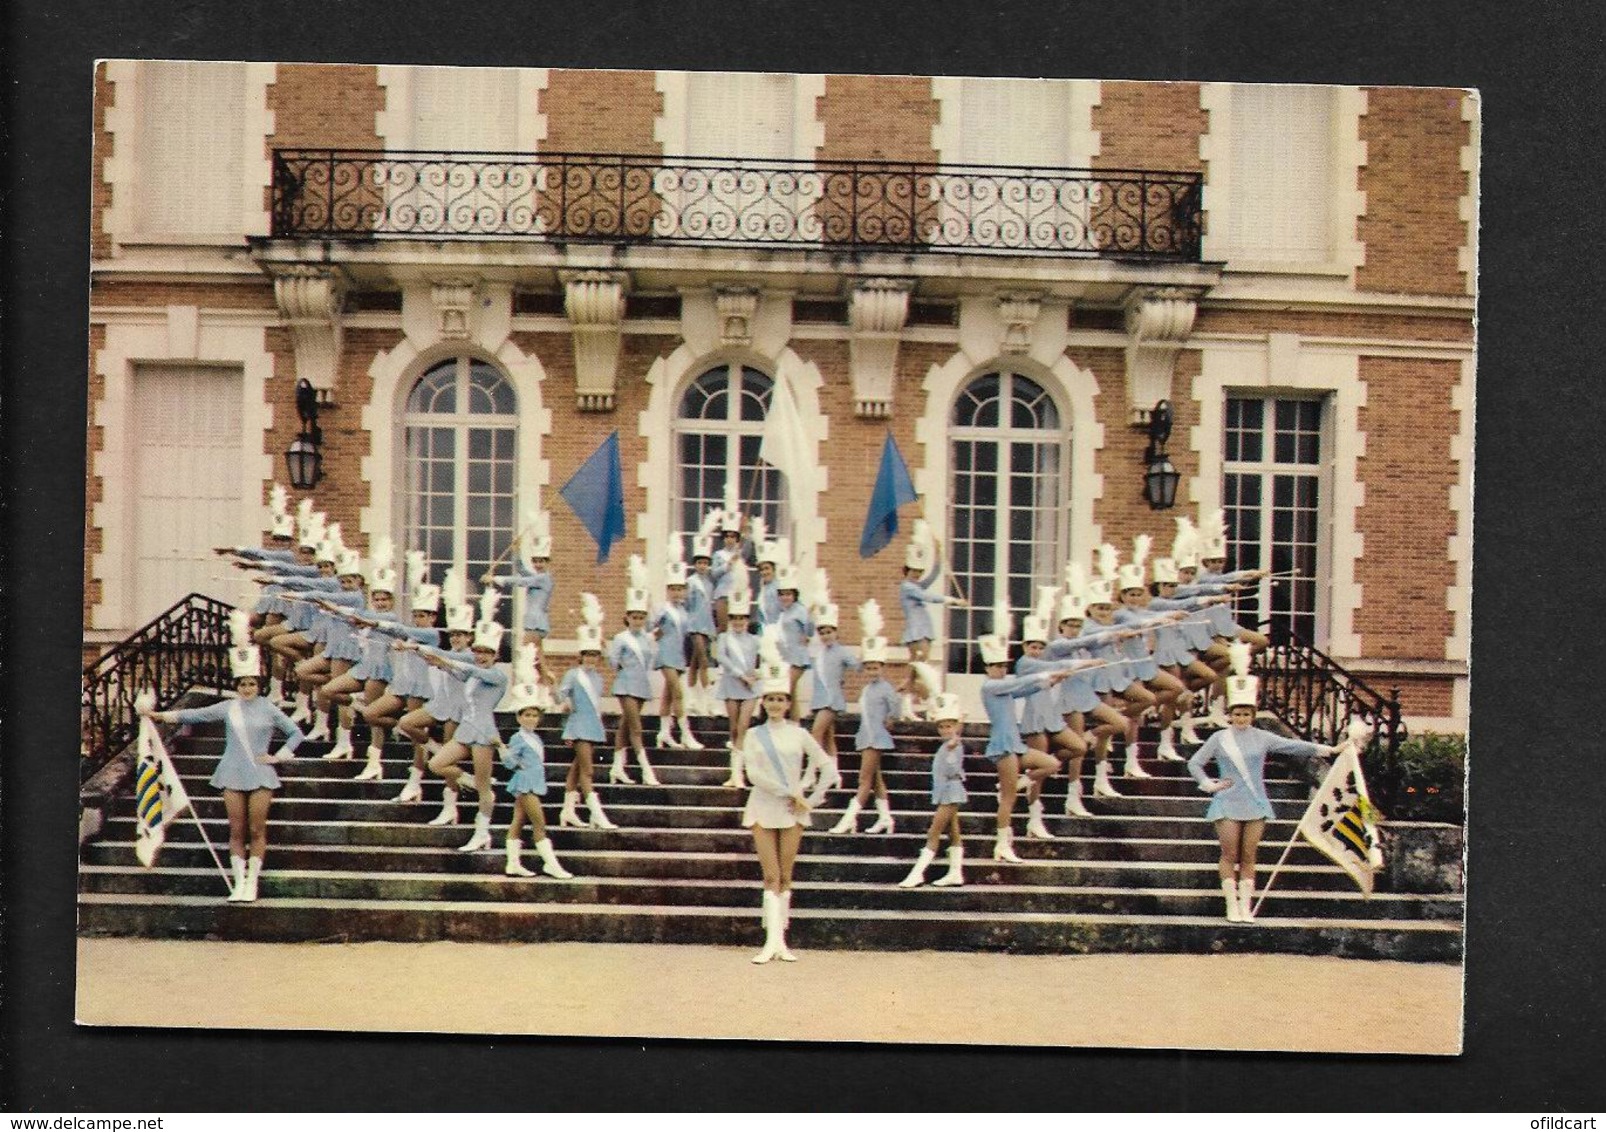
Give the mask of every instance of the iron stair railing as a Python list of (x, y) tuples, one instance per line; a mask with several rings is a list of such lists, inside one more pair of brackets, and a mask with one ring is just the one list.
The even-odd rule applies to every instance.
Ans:
[(1397, 686), (1385, 697), (1286, 625), (1261, 624), (1260, 629), (1271, 637), (1270, 647), (1256, 659), (1255, 673), (1260, 679), (1261, 706), (1301, 736), (1330, 745), (1338, 743), (1353, 719), (1360, 719), (1372, 726), (1373, 738), (1362, 755), (1363, 764), (1390, 763), (1408, 734), (1402, 715)]
[(156, 697), (157, 710), (165, 710), (191, 690), (204, 689), (222, 692), (233, 686), (228, 654), (231, 643), (228, 615), (235, 607), (198, 593), (189, 594), (83, 669), (80, 783), (86, 781), (128, 746), (139, 729), (134, 703), (141, 690), (150, 689)]

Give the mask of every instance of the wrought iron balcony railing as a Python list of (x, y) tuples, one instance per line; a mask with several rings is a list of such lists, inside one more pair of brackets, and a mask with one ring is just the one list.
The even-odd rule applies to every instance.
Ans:
[(273, 154), (273, 236), (360, 241), (384, 238), (441, 239), (506, 239), (747, 247), (839, 248), (951, 253), (1116, 257), (1188, 262), (1200, 259), (1201, 176), (1188, 172), (690, 158), (571, 153), (522, 154), (280, 149)]

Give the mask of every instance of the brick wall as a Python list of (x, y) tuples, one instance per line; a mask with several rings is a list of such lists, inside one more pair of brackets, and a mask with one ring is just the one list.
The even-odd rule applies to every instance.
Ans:
[(369, 433), (362, 428), (362, 414), (372, 395), (373, 382), (367, 371), (377, 354), (394, 348), (401, 339), (400, 331), (348, 329), (345, 333), (336, 387), (336, 408), (321, 412), (318, 423), (323, 435), (324, 479), (307, 494), (290, 489), (283, 454), (300, 429), (295, 404), (296, 369), (289, 329), (276, 327), (267, 332), (267, 345), (274, 357), (274, 372), (265, 394), (273, 410), (273, 425), (263, 436), (264, 449), (272, 461), (272, 477), (263, 484), (263, 500), (272, 482), (280, 482), (290, 491), (289, 507), (293, 511), (303, 494), (311, 495), (330, 522), (339, 521), (345, 545), (367, 552), (368, 542), (361, 524), (361, 509), (369, 505), (370, 487), (362, 472), (362, 462), (371, 449)]
[(655, 72), (552, 69), (540, 100), (541, 111), (547, 118), (546, 149), (553, 151), (651, 154), (662, 152), (654, 137), (654, 118), (661, 113), (661, 96), (655, 88)]
[(1193, 334), (1231, 334), (1264, 335), (1270, 332), (1294, 333), (1316, 337), (1382, 338), (1407, 341), (1471, 343), (1475, 337), (1471, 316), (1442, 318), (1366, 313), (1321, 313), (1317, 312), (1222, 310), (1203, 305), (1199, 310), (1193, 328)]
[(91, 612), (101, 598), (102, 588), (100, 579), (93, 574), (94, 557), (103, 550), (103, 531), (92, 523), (94, 509), (104, 496), (102, 479), (94, 473), (96, 457), (104, 448), (104, 428), (95, 423), (97, 410), (105, 395), (105, 382), (96, 365), (97, 354), (104, 347), (106, 334), (105, 325), (92, 323), (89, 329), (88, 386), (85, 482), (85, 537), (83, 622), (86, 628), (91, 624)]
[(1460, 149), (1469, 142), (1470, 125), (1461, 118), (1462, 91), (1445, 89), (1373, 88), (1368, 91), (1368, 109), (1360, 124), (1361, 138), (1367, 145), (1367, 164), (1360, 172), (1360, 188), (1366, 193), (1367, 209), (1359, 224), (1359, 235), (1366, 247), (1366, 259), (1357, 272), (1357, 286), (1364, 290), (1418, 293), (1465, 294), (1466, 274), (1458, 269), (1458, 252), (1468, 241), (1467, 223), (1459, 216), (1459, 198), (1467, 192), (1467, 175), (1460, 167)]
[(1196, 171), (1201, 168), (1199, 141), (1208, 124), (1208, 115), (1201, 109), (1199, 83), (1149, 83), (1106, 81), (1102, 82), (1100, 103), (1092, 112), (1093, 128), (1101, 134), (1099, 155), (1093, 161), (1094, 169), (1156, 169)]
[(1367, 386), (1367, 406), (1360, 409), (1358, 426), (1366, 434), (1366, 454), (1357, 461), (1357, 474), (1366, 486), (1365, 503), (1357, 512), (1357, 528), (1364, 538), (1365, 555), (1356, 561), (1356, 579), (1362, 586), (1363, 604), (1356, 612), (1355, 626), (1362, 639), (1362, 655), (1380, 658), (1444, 658), (1444, 642), (1453, 630), (1453, 617), (1445, 607), (1447, 588), (1455, 582), (1455, 569), (1448, 557), (1449, 540), (1456, 532), (1456, 516), (1449, 508), (1449, 492), (1458, 471), (1450, 456), (1450, 442), (1459, 424), (1450, 393), (1460, 378), (1459, 362), (1362, 356), (1359, 375)]
[(272, 285), (266, 278), (236, 277), (221, 283), (189, 283), (146, 280), (91, 278), (91, 302), (98, 307), (124, 306), (160, 309), (170, 305), (189, 306), (213, 310), (276, 309)]
[(377, 69), (373, 66), (281, 63), (276, 67), (276, 80), (267, 90), (267, 107), (274, 115), (274, 132), (268, 139), (269, 147), (378, 149), (382, 146), (376, 131), (376, 114), (384, 108), (384, 93), (379, 84)]
[(104, 229), (105, 212), (112, 205), (112, 190), (104, 176), (104, 162), (112, 154), (113, 138), (106, 128), (106, 112), (115, 96), (115, 85), (107, 78), (107, 63), (103, 61), (96, 65), (94, 76), (93, 139), (91, 198), (91, 257), (96, 260), (109, 256), (111, 251), (110, 235)]
[(884, 160), (906, 162), (935, 163), (938, 156), (930, 141), (939, 116), (930, 78), (827, 75), (824, 96), (817, 100), (817, 114), (824, 127), (824, 144), (816, 151), (820, 160)]

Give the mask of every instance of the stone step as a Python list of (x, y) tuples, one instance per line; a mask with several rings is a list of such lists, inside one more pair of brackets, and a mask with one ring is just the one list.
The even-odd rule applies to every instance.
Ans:
[[(966, 868), (972, 874), (983, 868), (1005, 873), (1015, 885), (1081, 885), (1219, 889), (1215, 860), (1162, 861), (1082, 859), (1073, 852), (1065, 858), (1025, 856), (1026, 864), (1004, 866), (991, 863), (991, 838), (966, 838)], [(585, 876), (675, 880), (750, 880), (756, 867), (753, 852), (637, 851), (597, 847), (595, 839), (571, 830), (549, 830), (561, 858), (575, 871)], [(433, 844), (412, 846), (275, 843), (269, 847), (274, 870), (322, 870), (367, 873), (423, 871), (434, 873), (484, 870), (484, 856), (459, 854), (455, 848), (467, 838), (456, 828)], [(795, 874), (800, 881), (862, 881), (869, 876), (902, 878), (913, 859), (896, 851), (918, 852), (918, 839), (861, 839), (860, 853), (840, 852), (836, 847), (799, 857)], [(1284, 867), (1277, 884), (1296, 890), (1354, 892), (1354, 884), (1343, 871), (1313, 855), (1309, 864), (1294, 856)], [(170, 869), (212, 868), (210, 856), (200, 843), (169, 840), (148, 874), (159, 875)], [(89, 846), (84, 861), (94, 867), (138, 868), (131, 842), (102, 842)], [(934, 869), (946, 868), (946, 855), (940, 855)]]
[[(1201, 822), (1202, 836), (1159, 835), (1153, 821), (1135, 820), (1135, 831), (1117, 835), (1120, 819), (1060, 819), (1048, 821), (1051, 829), (1068, 835), (1043, 842), (1020, 836), (1022, 822), (1016, 820), (1015, 850), (1020, 857), (1064, 860), (1217, 861), (1219, 843)], [(461, 825), (444, 827), (424, 824), (438, 807), (414, 807), (412, 820), (377, 822), (270, 820), (270, 845), (391, 846), (453, 848), (467, 841), (473, 820), (467, 807), (459, 807)], [(699, 828), (627, 824), (629, 807), (620, 807), (619, 830), (553, 828), (558, 845), (653, 853), (713, 852), (752, 853), (752, 835), (731, 824)], [(912, 861), (925, 839), (926, 823), (901, 825), (893, 835), (835, 834), (812, 828), (803, 838), (800, 860), (817, 853), (869, 856), (889, 855)], [(992, 823), (984, 818), (965, 822), (967, 853), (990, 854), (993, 841)], [(108, 820), (102, 838), (109, 842), (132, 842), (136, 830), (132, 817)], [(1293, 823), (1270, 823), (1270, 830), (1261, 851), (1268, 859), (1294, 831)], [(201, 844), (194, 826), (187, 817), (168, 829), (168, 844)], [(201, 812), (213, 845), (226, 843), (227, 825), (219, 806), (214, 813)], [(1290, 853), (1290, 861), (1313, 863), (1326, 860), (1302, 842)]]
[[(736, 908), (683, 905), (611, 905), (579, 902), (268, 899), (251, 905), (229, 904), (211, 896), (88, 893), (80, 894), (79, 928), (82, 933), (273, 942), (385, 940), (394, 941), (458, 940), (462, 941), (567, 940), (758, 946), (761, 932), (755, 906)], [(1434, 920), (1375, 920), (1267, 916), (1251, 924), (1229, 924), (1220, 916), (1063, 914), (1016, 911), (841, 910), (812, 907), (800, 895), (792, 911), (789, 940), (797, 949), (943, 950), (1078, 953), (1101, 952), (1277, 952), (1377, 959), (1456, 962), (1462, 955), (1462, 934), (1458, 923)]]
[[(262, 898), (418, 901), (540, 901), (612, 905), (649, 903), (750, 909), (758, 903), (760, 881), (756, 860), (749, 863), (749, 877), (734, 879), (673, 879), (576, 875), (572, 880), (505, 877), (501, 850), (468, 855), (463, 867), (447, 872), (380, 872), (274, 867), (263, 875)], [(967, 885), (957, 888), (898, 888), (911, 862), (887, 860), (862, 881), (797, 880), (795, 900), (818, 909), (947, 912), (1021, 911), (1062, 915), (1093, 914), (1210, 916), (1220, 909), (1220, 889), (1080, 885), (1032, 886), (1015, 883), (1014, 867), (978, 860), (967, 871)], [(1342, 916), (1366, 920), (1457, 919), (1462, 908), (1459, 899), (1415, 895), (1381, 896), (1366, 901), (1356, 892), (1271, 889), (1267, 892), (1266, 915), (1301, 918)], [(224, 882), (214, 867), (163, 870), (162, 876), (137, 866), (88, 866), (81, 890), (100, 893), (225, 897)], [(583, 867), (580, 856), (564, 861), (571, 872)], [(539, 871), (534, 853), (527, 853), (526, 867)], [(942, 874), (933, 866), (927, 880)]]

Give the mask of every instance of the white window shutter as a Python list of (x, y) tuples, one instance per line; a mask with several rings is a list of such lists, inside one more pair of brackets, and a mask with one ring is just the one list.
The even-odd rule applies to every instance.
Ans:
[(518, 77), (516, 71), (480, 68), (417, 67), (412, 76), (412, 148), (422, 150), (511, 152), (517, 148), (518, 101)]
[(1227, 228), (1229, 254), (1247, 260), (1299, 263), (1323, 263), (1331, 259), (1332, 135), (1332, 90), (1321, 87), (1245, 85), (1232, 87), (1230, 203)]
[(722, 73), (697, 73), (687, 76), (687, 155), (701, 156), (787, 159), (799, 156), (793, 153), (794, 129), (795, 77), (787, 75)]
[(165, 235), (244, 235), (244, 219), (240, 205), (243, 171), (240, 123), (244, 113), (245, 69), (242, 64), (178, 61), (142, 62), (139, 73), (140, 123), (137, 154), (138, 214), (141, 232)]

